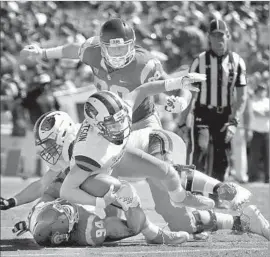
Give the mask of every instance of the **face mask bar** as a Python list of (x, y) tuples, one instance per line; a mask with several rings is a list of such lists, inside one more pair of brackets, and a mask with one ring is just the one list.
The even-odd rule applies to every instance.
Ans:
[[(131, 62), (133, 58), (134, 54), (135, 56), (134, 41), (132, 40), (130, 40), (126, 42), (116, 43), (116, 42), (108, 44), (109, 43), (102, 42), (101, 45), (102, 50), (104, 54), (103, 54), (106, 61), (111, 67), (116, 68), (121, 68), (125, 66)], [(127, 52), (121, 56), (111, 56), (109, 53), (108, 48), (120, 47), (122, 46), (128, 46)]]
[(40, 148), (39, 156), (43, 159), (43, 160), (52, 165), (55, 165), (61, 156), (63, 147), (59, 145), (56, 143), (56, 139), (48, 138), (50, 135), (47, 138), (35, 144)]

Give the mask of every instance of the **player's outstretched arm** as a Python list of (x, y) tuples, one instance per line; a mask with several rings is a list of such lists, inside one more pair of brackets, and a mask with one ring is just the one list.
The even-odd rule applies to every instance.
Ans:
[(205, 74), (193, 73), (189, 73), (188, 75), (179, 77), (177, 78), (171, 78), (169, 79), (156, 81), (148, 82), (140, 86), (125, 96), (124, 99), (133, 109), (134, 110), (140, 105), (145, 98), (145, 97), (154, 95), (159, 94), (163, 92), (176, 90), (179, 89), (187, 89), (193, 91), (199, 91), (199, 89), (191, 85), (191, 83), (197, 82), (201, 82), (206, 80), (206, 78)]
[(8, 199), (1, 198), (0, 203), (0, 208), (1, 210), (5, 210), (28, 203), (32, 202), (42, 196), (46, 188), (53, 180), (56, 177), (57, 173), (51, 170), (47, 171), (42, 178), (38, 180), (33, 182), (13, 197)]
[(37, 59), (35, 58), (44, 59), (60, 59), (64, 58), (71, 59), (80, 59), (79, 56), (79, 52), (81, 45), (82, 44), (74, 43), (64, 45), (46, 49), (42, 48), (37, 45), (28, 45), (23, 48), (20, 53), (20, 55), (23, 60), (28, 59)]

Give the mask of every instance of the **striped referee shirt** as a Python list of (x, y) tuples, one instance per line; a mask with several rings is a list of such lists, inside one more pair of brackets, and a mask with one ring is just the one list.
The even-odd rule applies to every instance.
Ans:
[(238, 54), (234, 52), (230, 52), (224, 55), (219, 57), (211, 50), (201, 53), (193, 62), (190, 68), (190, 72), (195, 72), (205, 74), (207, 78), (205, 82), (198, 83), (200, 91), (197, 98), (196, 105), (205, 105), (213, 107), (223, 107), (232, 106), (234, 97), (233, 96), (234, 90), (233, 92), (234, 87), (241, 87), (246, 86), (246, 66), (244, 61)]

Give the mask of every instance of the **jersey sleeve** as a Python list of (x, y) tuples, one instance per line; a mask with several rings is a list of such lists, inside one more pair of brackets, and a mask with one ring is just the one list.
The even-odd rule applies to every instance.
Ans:
[(147, 61), (142, 70), (140, 76), (140, 80), (141, 84), (148, 82), (159, 80), (164, 72), (162, 65), (159, 60), (158, 60), (154, 58)]
[(241, 87), (246, 86), (247, 82), (246, 84), (246, 65), (243, 59), (240, 56), (239, 63), (237, 71), (237, 76), (235, 86), (237, 87)]
[(99, 37), (95, 36), (86, 40), (81, 46), (78, 53), (79, 57), (82, 62), (86, 64), (91, 65), (91, 58), (95, 58), (92, 55), (92, 50), (100, 45), (99, 42)]

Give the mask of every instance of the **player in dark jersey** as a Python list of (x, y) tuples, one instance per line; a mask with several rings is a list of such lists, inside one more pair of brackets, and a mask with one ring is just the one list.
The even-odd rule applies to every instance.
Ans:
[[(121, 219), (115, 216), (106, 216), (103, 218), (96, 213), (95, 207), (73, 204), (63, 199), (58, 198), (61, 184), (65, 173), (62, 173), (62, 177), (58, 177), (45, 192), (41, 199), (31, 210), (26, 221), (21, 221), (15, 224), (13, 231), (19, 235), (29, 230), (37, 243), (44, 246), (74, 245), (85, 246), (98, 246), (106, 242), (116, 241), (142, 233), (145, 237), (148, 243), (165, 244), (180, 244), (188, 240), (189, 236), (188, 232), (172, 232), (163, 230), (149, 221), (140, 206), (140, 201), (135, 189), (129, 183), (122, 181), (120, 189), (116, 192), (118, 205), (123, 209), (125, 215), (125, 219)], [(86, 192), (87, 190), (87, 181), (86, 183)]]

